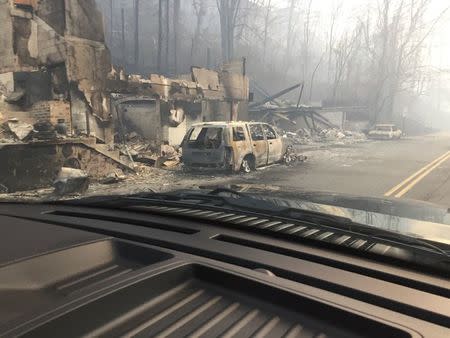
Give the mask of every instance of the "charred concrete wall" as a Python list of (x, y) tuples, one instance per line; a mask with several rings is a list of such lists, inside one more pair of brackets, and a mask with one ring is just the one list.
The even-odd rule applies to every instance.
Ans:
[(147, 139), (161, 142), (162, 140), (162, 126), (159, 100), (138, 100), (121, 103), (118, 107), (118, 113), (127, 131), (135, 131)]
[(2, 32), (0, 35), (0, 73), (22, 71), (36, 71), (40, 66), (60, 63), (64, 61), (65, 57), (65, 47), (64, 40), (47, 22), (27, 11), (21, 10), (14, 7), (9, 0), (0, 0), (0, 28)]
[(0, 184), (4, 185), (10, 192), (28, 190), (47, 187), (51, 186), (56, 178), (59, 171), (63, 166), (76, 168), (85, 170), (92, 179), (99, 179), (115, 172), (128, 170), (127, 166), (122, 166), (109, 157), (102, 154), (95, 149), (85, 144), (79, 143), (72, 143), (68, 142), (57, 144), (40, 143), (30, 144), (18, 144), (0, 145), (0, 171), (2, 174), (0, 177)]
[(0, 28), (1, 32), (0, 37), (0, 73), (10, 72), (14, 71), (15, 59), (14, 50), (13, 33), (14, 35), (13, 26), (13, 19), (10, 12), (10, 4), (9, 0), (0, 0)]
[[(61, 0), (65, 5), (66, 35), (78, 37), (84, 39), (103, 43), (105, 41), (104, 37), (103, 22), (102, 14), (98, 9), (94, 0)], [(55, 0), (46, 0), (50, 2)]]
[[(113, 123), (109, 105), (109, 96), (106, 92), (106, 78), (111, 69), (110, 54), (104, 43), (104, 36), (101, 13), (97, 10), (95, 0), (43, 0), (31, 2), (29, 6), (16, 6), (14, 0), (0, 0), (0, 73), (0, 82), (0, 109), (11, 111), (27, 110), (33, 103), (45, 100), (65, 100), (69, 102), (71, 96), (75, 98), (71, 110), (73, 117), (73, 125), (77, 133), (96, 137), (106, 143), (113, 143)], [(13, 105), (2, 99), (12, 94), (19, 99)], [(24, 92), (22, 100), (21, 90)]]
[(56, 33), (62, 36), (65, 32), (66, 22), (65, 5), (65, 1), (45, 0), (39, 0), (35, 9), (36, 15), (41, 19), (47, 23)]

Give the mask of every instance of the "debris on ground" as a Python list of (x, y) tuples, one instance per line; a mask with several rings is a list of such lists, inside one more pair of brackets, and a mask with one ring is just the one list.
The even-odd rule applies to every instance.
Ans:
[(281, 135), (286, 138), (294, 145), (310, 145), (322, 143), (335, 144), (350, 144), (365, 141), (367, 138), (365, 134), (360, 132), (347, 131), (334, 128), (326, 129), (322, 129), (317, 132), (310, 132), (307, 128), (302, 128), (295, 132), (280, 130), (278, 130)]
[(293, 146), (288, 146), (286, 152), (283, 157), (283, 163), (288, 166), (292, 166), (296, 164), (297, 163), (302, 163), (306, 161), (307, 160), (307, 156), (300, 154), (296, 153)]
[(89, 179), (87, 174), (84, 170), (63, 167), (54, 183), (55, 193), (58, 195), (64, 195), (76, 193), (82, 193), (86, 192), (89, 187)]
[(122, 155), (127, 157), (131, 157), (134, 162), (138, 162), (150, 166), (154, 166), (159, 156), (155, 148), (156, 148), (154, 144), (137, 133), (133, 131), (124, 136), (126, 141), (125, 144), (117, 144), (117, 147)]
[(5, 185), (1, 184), (0, 185), (0, 193), (3, 194), (8, 193), (9, 191), (9, 190)]
[(39, 140), (52, 140), (56, 139), (57, 135), (54, 126), (48, 121), (40, 121), (34, 124), (34, 126), (35, 134), (34, 132), (34, 137)]
[(134, 131), (124, 135), (125, 143), (118, 144), (117, 147), (123, 156), (131, 157), (132, 160), (137, 163), (141, 163), (147, 166), (159, 168), (172, 168), (177, 167), (180, 163), (180, 149), (169, 145), (167, 141), (165, 142), (158, 148), (155, 143), (146, 139)]
[(172, 146), (167, 143), (169, 142), (165, 142), (161, 147), (160, 157), (156, 160), (155, 167), (160, 168), (164, 167), (168, 168), (172, 168), (178, 166), (180, 163), (180, 155), (178, 150), (177, 150)]
[(341, 140), (347, 136), (341, 131), (337, 129), (323, 129), (319, 132), (319, 136), (326, 141), (332, 141)]
[(7, 125), (7, 123), (0, 125), (0, 143), (11, 143), (15, 142), (14, 135), (9, 129)]
[(8, 120), (7, 125), (8, 129), (14, 136), (16, 138), (21, 141), (22, 141), (29, 137), (33, 130), (34, 129), (32, 125), (24, 122), (19, 121), (17, 118), (12, 118)]
[(113, 172), (100, 181), (100, 183), (105, 185), (118, 183), (125, 180), (126, 178), (126, 177), (123, 173)]

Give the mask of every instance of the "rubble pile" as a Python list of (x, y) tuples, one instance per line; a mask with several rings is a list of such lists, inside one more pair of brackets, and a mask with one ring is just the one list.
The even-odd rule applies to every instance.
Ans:
[(15, 141), (14, 135), (7, 126), (5, 123), (4, 125), (0, 125), (0, 143), (11, 143)]
[(279, 133), (284, 137), (288, 139), (295, 145), (312, 145), (317, 143), (346, 144), (350, 144), (365, 141), (367, 138), (365, 134), (360, 132), (348, 131), (344, 130), (340, 130), (336, 128), (322, 129), (317, 132), (310, 132), (307, 128), (303, 128), (293, 132), (283, 130), (279, 130)]
[(121, 155), (135, 162), (138, 162), (153, 166), (156, 161), (158, 156), (155, 150), (155, 146), (150, 142), (141, 136), (137, 133), (133, 131), (129, 133), (124, 136), (125, 142), (118, 144), (116, 144), (116, 148), (120, 151)]
[(126, 156), (134, 162), (140, 163), (149, 166), (160, 168), (172, 168), (178, 166), (180, 163), (180, 149), (176, 149), (168, 144), (168, 142), (164, 142), (159, 149), (154, 142), (149, 141), (134, 131), (126, 135), (125, 134), (126, 143), (117, 145), (117, 147), (123, 156)]

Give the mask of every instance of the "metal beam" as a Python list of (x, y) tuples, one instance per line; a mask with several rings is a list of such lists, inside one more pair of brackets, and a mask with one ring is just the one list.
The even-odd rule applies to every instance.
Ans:
[(283, 90), (271, 96), (270, 96), (259, 102), (254, 103), (248, 106), (250, 107), (250, 108), (259, 106), (271, 101), (272, 101), (290, 92), (295, 89), (299, 88), (301, 85), (301, 83), (298, 83), (298, 84)]

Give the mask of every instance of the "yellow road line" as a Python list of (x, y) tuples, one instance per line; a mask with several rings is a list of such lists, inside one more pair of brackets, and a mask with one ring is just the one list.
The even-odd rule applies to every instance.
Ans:
[(401, 197), (410, 190), (419, 182), (426, 176), (443, 163), (449, 158), (450, 158), (450, 154), (449, 154), (427, 170), (419, 176), (394, 196), (397, 198)]
[(394, 187), (384, 194), (384, 196), (388, 197), (395, 193), (398, 190), (405, 186), (411, 181), (413, 180), (424, 172), (443, 159), (450, 155), (450, 151), (448, 151), (431, 162), (419, 170)]

